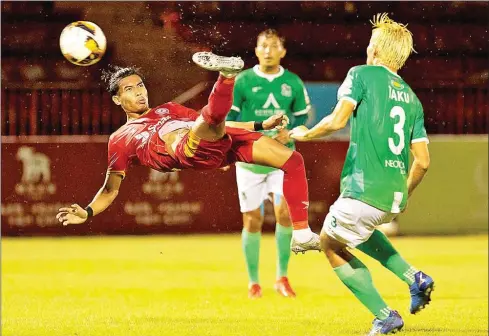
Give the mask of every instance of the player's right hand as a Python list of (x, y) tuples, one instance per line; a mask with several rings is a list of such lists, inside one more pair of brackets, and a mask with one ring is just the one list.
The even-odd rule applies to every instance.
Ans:
[(305, 135), (309, 130), (306, 126), (302, 125), (294, 128), (290, 131), (289, 132), (289, 137), (296, 140), (301, 141), (307, 141), (309, 140), (305, 138)]
[(279, 130), (283, 129), (287, 126), (289, 122), (289, 118), (285, 115), (283, 113), (279, 113), (269, 117), (269, 118), (264, 121), (263, 122), (263, 126), (264, 130), (273, 130), (271, 129)]
[(65, 226), (71, 224), (81, 224), (85, 222), (88, 218), (88, 214), (86, 210), (81, 207), (77, 204), (72, 204), (70, 207), (60, 208), (58, 213), (55, 218)]

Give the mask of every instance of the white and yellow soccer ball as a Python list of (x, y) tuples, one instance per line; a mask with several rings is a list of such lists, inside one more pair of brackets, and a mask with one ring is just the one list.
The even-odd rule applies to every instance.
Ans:
[(101, 60), (106, 50), (106, 38), (101, 28), (92, 22), (86, 21), (77, 21), (70, 24), (64, 28), (60, 36), (60, 48), (63, 55), (67, 60), (76, 65), (83, 66), (87, 66), (92, 65)]

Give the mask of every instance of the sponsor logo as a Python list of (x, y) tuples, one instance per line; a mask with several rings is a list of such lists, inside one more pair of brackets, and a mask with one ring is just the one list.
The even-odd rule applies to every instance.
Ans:
[(406, 173), (405, 169), (405, 165), (403, 161), (397, 160), (385, 160), (385, 167), (400, 169), (401, 174), (405, 174)]
[(420, 286), (426, 281), (425, 277), (424, 279), (422, 273), (420, 273), (419, 278), (419, 286)]
[(262, 107), (263, 109), (267, 109), (268, 108), (272, 105), (273, 107), (277, 109), (281, 107), (280, 106), (279, 104), (272, 93), (270, 93), (266, 101)]
[(142, 185), (142, 189), (145, 194), (149, 194), (158, 199), (167, 200), (165, 199), (170, 199), (176, 195), (179, 195), (183, 193), (184, 189), (183, 183), (179, 182), (179, 171), (174, 171), (165, 173), (150, 169), (148, 181)]
[(401, 90), (404, 89), (404, 85), (400, 83), (395, 80), (391, 80), (390, 84), (397, 90)]
[(255, 93), (262, 89), (262, 87), (261, 87), (257, 86), (259, 87), (254, 87), (252, 88), (252, 92)]
[(37, 152), (36, 153), (34, 147), (22, 146), (18, 149), (16, 156), (17, 160), (21, 161), (22, 165), (22, 175), (20, 183), (16, 184), (15, 189), (16, 193), (20, 195), (25, 196), (33, 200), (39, 200), (48, 195), (53, 195), (56, 191), (56, 186), (51, 181), (51, 171), (50, 160), (48, 156), (42, 153)]

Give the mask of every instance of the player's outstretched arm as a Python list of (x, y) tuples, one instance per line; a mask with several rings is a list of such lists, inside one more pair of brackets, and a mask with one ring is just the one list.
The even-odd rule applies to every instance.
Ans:
[(411, 167), (407, 181), (408, 189), (408, 196), (410, 196), (414, 190), (420, 183), (424, 177), (429, 167), (430, 163), (430, 157), (427, 142), (424, 141), (420, 142), (416, 142), (411, 145), (411, 151), (413, 155), (414, 159)]
[(289, 132), (289, 136), (294, 139), (300, 141), (308, 141), (324, 137), (346, 126), (349, 119), (355, 108), (355, 106), (350, 100), (342, 99), (337, 104), (332, 114), (331, 114), (324, 118), (310, 130), (307, 127), (303, 126), (296, 127)]
[[(263, 130), (268, 130), (275, 129), (280, 130), (284, 128), (288, 125), (289, 121), (288, 117), (282, 113), (280, 113), (269, 117), (269, 118), (262, 122)], [(255, 122), (253, 121), (248, 122), (226, 121), (226, 126), (231, 127), (245, 129), (251, 131), (255, 131)]]
[[(94, 211), (92, 215), (96, 215), (104, 211), (116, 198), (122, 181), (122, 175), (115, 173), (108, 173), (103, 186), (97, 193), (92, 201), (88, 206)], [(82, 224), (88, 219), (89, 213), (77, 204), (74, 204), (69, 207), (60, 209), (56, 217), (63, 225), (76, 224)]]

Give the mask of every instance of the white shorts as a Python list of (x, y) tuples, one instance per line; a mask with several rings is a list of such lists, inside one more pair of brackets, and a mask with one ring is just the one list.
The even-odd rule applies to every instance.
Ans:
[(276, 170), (266, 174), (257, 174), (236, 165), (236, 175), (241, 213), (243, 213), (258, 209), (265, 200), (269, 199), (269, 194), (272, 193), (275, 195), (283, 195), (283, 182), (284, 174), (282, 170)]
[(350, 248), (354, 248), (369, 239), (376, 227), (382, 224), (391, 222), (394, 217), (398, 215), (390, 212), (385, 212), (358, 200), (350, 198), (344, 198), (340, 197), (336, 201), (330, 208), (329, 212), (325, 219), (322, 230), (324, 233), (338, 241), (345, 244)]

